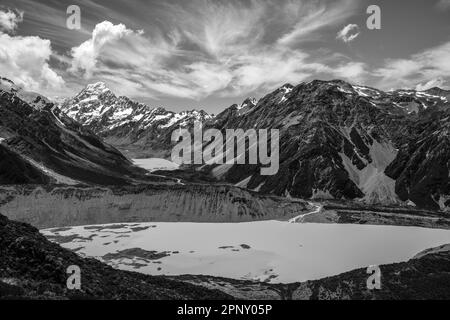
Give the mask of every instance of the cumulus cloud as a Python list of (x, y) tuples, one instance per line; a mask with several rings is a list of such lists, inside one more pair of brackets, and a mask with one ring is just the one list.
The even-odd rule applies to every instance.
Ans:
[(17, 84), (28, 90), (43, 92), (50, 89), (59, 89), (64, 85), (64, 81), (49, 65), (49, 60), (52, 53), (50, 41), (42, 39), (38, 37), (31, 37), (11, 36), (4, 33), (0, 33), (0, 68), (2, 75), (12, 80)]
[(339, 39), (346, 43), (350, 42), (354, 40), (358, 37), (360, 33), (358, 25), (354, 24), (347, 24), (342, 30), (337, 33), (337, 39)]
[(379, 87), (383, 88), (398, 87), (402, 86), (406, 88), (414, 88), (419, 83), (427, 83), (436, 79), (446, 79), (450, 73), (450, 59), (448, 58), (450, 55), (450, 41), (443, 44), (423, 51), (405, 59), (395, 59), (387, 60), (382, 68), (375, 70), (374, 74), (382, 79), (379, 82)]
[(167, 96), (196, 99), (201, 99), (213, 94), (226, 97), (246, 94), (255, 90), (274, 88), (286, 82), (297, 83), (320, 72), (331, 76), (352, 79), (363, 75), (365, 71), (363, 63), (349, 63), (341, 59), (327, 65), (316, 52), (312, 54), (301, 48), (302, 42), (308, 40), (321, 29), (334, 26), (353, 13), (355, 0), (321, 1), (294, 1), (252, 0), (244, 2), (232, 1), (221, 2), (202, 0), (177, 3), (165, 3), (161, 13), (164, 23), (160, 28), (155, 27), (145, 33), (130, 29), (123, 24), (115, 24), (105, 21), (95, 26), (90, 39), (71, 50), (71, 72), (80, 72), (87, 78), (108, 79), (110, 83), (123, 84), (117, 86), (119, 93), (152, 97)]
[(0, 10), (0, 65), (1, 75), (13, 80), (17, 84), (27, 90), (36, 91), (43, 93), (63, 88), (65, 81), (49, 66), (49, 61), (52, 54), (52, 50), (50, 41), (34, 36), (16, 36), (8, 34), (2, 31), (10, 32), (14, 32), (18, 24), (23, 20), (23, 12), (9, 10), (5, 11)]
[(0, 30), (7, 32), (14, 32), (17, 28), (19, 23), (23, 21), (23, 15), (24, 13), (20, 11), (13, 11), (9, 9), (7, 10), (0, 10)]
[[(113, 25), (110, 21), (105, 21), (96, 25), (92, 33), (92, 37), (77, 47), (73, 48), (71, 53), (73, 58), (71, 67), (71, 71), (80, 71), (85, 72), (87, 76), (91, 76), (95, 68), (99, 56), (103, 54), (103, 50), (107, 49), (109, 45), (119, 41), (123, 38), (135, 34), (132, 30), (127, 29), (124, 24)], [(114, 46), (110, 48), (114, 51)]]

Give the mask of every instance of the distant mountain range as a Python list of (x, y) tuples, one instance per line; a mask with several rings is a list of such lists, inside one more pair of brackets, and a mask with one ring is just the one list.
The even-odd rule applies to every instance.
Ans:
[(3, 77), (0, 83), (0, 152), (3, 156), (0, 177), (4, 183), (45, 183), (54, 182), (74, 184), (80, 183), (119, 184), (143, 174), (121, 152), (131, 157), (169, 157), (172, 149), (171, 135), (174, 130), (181, 127), (191, 129), (195, 121), (202, 121), (205, 128), (230, 129), (280, 129), (280, 169), (275, 176), (261, 176), (259, 165), (204, 165), (190, 171), (189, 176), (207, 177), (207, 181), (224, 182), (264, 193), (290, 197), (317, 199), (351, 199), (373, 204), (407, 204), (435, 210), (449, 211), (450, 205), (450, 181), (449, 177), (450, 147), (450, 91), (434, 88), (425, 91), (399, 90), (386, 92), (369, 87), (353, 85), (343, 81), (313, 81), (295, 86), (286, 84), (259, 100), (247, 99), (242, 103), (233, 105), (214, 117), (197, 110), (176, 113), (160, 108), (152, 108), (125, 97), (118, 97), (101, 82), (89, 85), (73, 98), (66, 99), (57, 107), (45, 97), (22, 90)]
[(286, 84), (259, 100), (247, 99), (239, 105), (233, 105), (214, 117), (210, 116), (203, 111), (174, 113), (161, 108), (151, 108), (124, 97), (117, 97), (102, 83), (89, 85), (77, 95), (61, 104), (62, 111), (124, 152), (136, 157), (169, 157), (172, 146), (170, 139), (172, 131), (179, 127), (192, 128), (193, 121), (202, 121), (205, 128), (230, 129), (279, 129), (281, 134), (280, 143), (280, 170), (275, 176), (260, 176), (258, 165), (217, 165), (200, 167), (201, 171), (220, 181), (224, 181), (265, 193), (304, 198), (362, 199), (369, 203), (397, 204), (402, 203), (434, 209), (448, 210), (450, 203), (449, 161), (450, 157), (449, 127), (450, 91), (434, 88), (424, 91), (406, 90), (384, 91), (364, 86), (352, 85), (341, 80), (325, 81), (317, 80), (295, 86)]

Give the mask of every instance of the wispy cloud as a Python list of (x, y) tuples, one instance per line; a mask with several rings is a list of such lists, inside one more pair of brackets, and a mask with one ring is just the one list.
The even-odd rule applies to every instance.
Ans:
[(289, 21), (294, 21), (296, 22), (292, 28), (278, 40), (278, 44), (290, 45), (297, 44), (303, 40), (310, 38), (317, 32), (324, 29), (337, 26), (354, 14), (359, 2), (351, 0), (339, 0), (337, 1), (291, 1), (285, 6), (283, 8)]
[[(17, 85), (22, 86), (29, 90), (47, 92), (60, 89), (64, 84), (64, 80), (50, 67), (49, 63), (52, 53), (51, 44), (49, 40), (34, 36), (17, 36), (8, 34), (0, 31), (0, 68), (2, 75), (15, 81)], [(22, 20), (23, 16), (22, 12), (7, 10), (0, 10), (0, 24), (3, 30), (13, 32)]]
[(23, 12), (15, 10), (15, 11), (8, 9), (6, 10), (0, 10), (0, 30), (8, 32), (14, 32), (17, 27), (19, 23), (23, 21)]
[(443, 44), (423, 51), (404, 59), (395, 59), (387, 60), (382, 68), (375, 70), (374, 75), (380, 77), (379, 87), (383, 88), (400, 87), (404, 87), (413, 88), (420, 83), (428, 82), (434, 80), (447, 78), (450, 73), (450, 41)]
[(445, 85), (445, 80), (441, 79), (443, 78), (439, 78), (437, 79), (433, 79), (428, 81), (424, 83), (420, 83), (414, 88), (418, 91), (424, 91), (434, 87), (441, 87)]
[(346, 43), (350, 42), (354, 40), (358, 37), (360, 33), (358, 25), (354, 24), (347, 24), (342, 30), (337, 33), (337, 39), (339, 39)]
[(333, 66), (322, 63), (305, 50), (300, 47), (303, 41), (307, 41), (321, 29), (335, 26), (353, 13), (356, 0), (324, 1), (273, 1), (269, 0), (231, 1), (223, 2), (207, 0), (195, 0), (187, 2), (165, 4), (161, 10), (165, 23), (162, 28), (153, 28), (150, 33), (131, 30), (122, 24), (113, 24), (107, 21), (100, 23), (94, 28), (91, 39), (72, 49), (71, 72), (82, 71), (86, 78), (95, 77), (115, 76), (125, 79), (127, 83), (139, 83), (126, 90), (141, 90), (140, 94), (151, 96), (170, 96), (195, 99), (201, 99), (214, 94), (220, 96), (234, 96), (260, 89), (270, 89), (287, 82), (299, 82), (319, 72), (341, 77), (362, 75), (364, 68), (362, 63), (356, 64), (338, 60)]
[[(32, 89), (47, 93), (59, 87), (59, 92), (74, 92), (87, 82), (104, 80), (119, 94), (152, 99), (183, 98), (199, 100), (218, 97), (231, 98), (251, 94), (262, 94), (287, 82), (296, 83), (313, 78), (336, 78), (378, 86), (382, 88), (428, 86), (436, 83), (445, 84), (448, 78), (450, 45), (446, 43), (403, 58), (386, 60), (378, 67), (366, 63), (374, 63), (354, 53), (352, 47), (344, 53), (338, 51), (343, 47), (334, 38), (348, 43), (361, 36), (357, 25), (348, 23), (364, 11), (358, 0), (210, 0), (170, 1), (153, 3), (149, 12), (148, 4), (135, 0), (130, 0), (135, 7), (129, 14), (120, 14), (117, 4), (107, 8), (89, 0), (83, 0), (82, 30), (72, 31), (64, 27), (64, 15), (58, 18), (56, 9), (28, 0), (20, 0), (25, 3), (27, 23), (32, 27), (39, 26), (44, 35), (39, 38), (0, 33), (0, 65), (5, 76), (9, 76)], [(39, 14), (53, 15), (47, 24), (39, 24)], [(107, 12), (110, 18), (102, 23), (99, 16), (103, 12)], [(59, 52), (53, 51), (50, 41), (42, 38), (48, 36)], [(10, 24), (9, 30), (16, 30), (18, 26)], [(15, 21), (19, 23), (21, 16), (16, 15)], [(355, 47), (367, 40), (362, 38)]]

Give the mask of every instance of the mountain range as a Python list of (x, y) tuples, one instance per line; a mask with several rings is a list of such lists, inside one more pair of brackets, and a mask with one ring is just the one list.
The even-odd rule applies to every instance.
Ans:
[(167, 145), (170, 145), (171, 133), (175, 128), (193, 126), (194, 121), (205, 121), (211, 118), (206, 112), (194, 110), (177, 113), (172, 112), (160, 107), (152, 108), (123, 96), (116, 96), (102, 81), (87, 86), (73, 98), (67, 99), (60, 104), (60, 108), (64, 113), (104, 139), (108, 143), (113, 144), (131, 157), (140, 157), (153, 156), (168, 157)]
[(86, 183), (101, 184), (123, 184), (133, 179), (144, 175), (145, 171), (136, 167), (116, 149), (63, 113), (52, 103), (44, 97), (34, 93), (25, 91), (18, 87), (11, 80), (0, 78), (0, 152), (2, 156), (0, 162), (0, 184), (23, 184), (32, 183), (39, 184), (56, 183), (73, 185)]
[(259, 165), (206, 165), (196, 168), (196, 172), (217, 181), (229, 183), (260, 192), (282, 196), (315, 199), (336, 199), (359, 200), (374, 204), (401, 204), (417, 206), (435, 210), (450, 210), (450, 189), (449, 170), (450, 148), (449, 133), (450, 91), (434, 87), (426, 91), (396, 90), (386, 92), (373, 88), (351, 84), (340, 80), (325, 81), (316, 80), (295, 86), (286, 84), (258, 100), (249, 98), (242, 103), (231, 106), (216, 116), (211, 116), (203, 111), (170, 112), (162, 108), (152, 108), (125, 97), (118, 97), (101, 82), (89, 85), (73, 98), (66, 99), (60, 106), (61, 111), (129, 156), (138, 158), (153, 157), (169, 158), (172, 147), (171, 138), (172, 131), (180, 127), (192, 129), (194, 121), (201, 121), (205, 129), (216, 128), (223, 132), (227, 129), (280, 129), (280, 168), (277, 174), (272, 176), (261, 176)]

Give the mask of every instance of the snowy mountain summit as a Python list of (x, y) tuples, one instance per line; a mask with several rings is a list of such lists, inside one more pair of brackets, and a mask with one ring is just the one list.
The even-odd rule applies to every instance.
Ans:
[(60, 106), (61, 110), (70, 117), (95, 133), (103, 137), (106, 141), (119, 147), (123, 145), (128, 149), (133, 149), (133, 145), (136, 145), (138, 149), (158, 149), (160, 148), (152, 143), (155, 140), (161, 141), (161, 139), (170, 141), (170, 135), (174, 128), (193, 126), (194, 121), (206, 121), (212, 117), (202, 110), (185, 111), (178, 113), (173, 112), (160, 107), (153, 108), (124, 96), (117, 96), (102, 82), (98, 82), (93, 84), (89, 84), (74, 97), (70, 99), (66, 99)]

